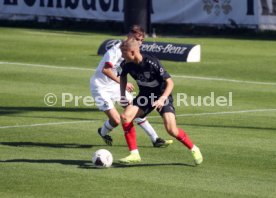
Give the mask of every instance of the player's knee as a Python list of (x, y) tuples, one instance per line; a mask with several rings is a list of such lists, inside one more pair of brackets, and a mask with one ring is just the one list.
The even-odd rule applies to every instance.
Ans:
[(118, 126), (121, 122), (121, 120), (122, 119), (118, 118), (114, 120), (114, 124)]
[(121, 121), (124, 123), (133, 121), (131, 119), (130, 121), (130, 116), (128, 116), (125, 112), (121, 114)]
[(117, 118), (114, 118), (110, 120), (110, 124), (114, 127), (117, 127), (121, 122), (121, 121), (120, 117), (115, 117)]

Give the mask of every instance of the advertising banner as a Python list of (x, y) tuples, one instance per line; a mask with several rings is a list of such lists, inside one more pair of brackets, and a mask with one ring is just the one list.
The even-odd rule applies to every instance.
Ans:
[[(192, 0), (175, 0), (171, 1), (165, 0), (152, 0), (151, 5), (151, 19), (152, 23), (161, 23), (215, 25), (229, 25), (234, 27), (245, 26), (254, 26), (263, 28), (276, 29), (276, 0)], [(0, 17), (10, 16), (12, 19), (13, 15), (32, 15), (38, 17), (65, 17), (81, 19), (86, 19), (118, 21), (123, 21), (124, 16), (123, 11), (124, 9), (123, 0), (0, 0)]]
[[(162, 60), (180, 61), (189, 62), (200, 62), (201, 54), (201, 50), (200, 45), (186, 44), (167, 43), (161, 42), (143, 42), (143, 43), (140, 49), (142, 53), (144, 53), (155, 57)], [(100, 46), (98, 50), (98, 55), (103, 55), (106, 51), (112, 47), (120, 41), (116, 40), (108, 39), (110, 40), (105, 40)]]

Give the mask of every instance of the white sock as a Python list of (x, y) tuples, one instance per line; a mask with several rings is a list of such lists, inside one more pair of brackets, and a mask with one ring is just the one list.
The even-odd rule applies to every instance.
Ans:
[(132, 154), (139, 154), (139, 153), (138, 149), (136, 149), (129, 152)]
[(155, 142), (158, 137), (157, 133), (156, 132), (151, 125), (147, 120), (146, 118), (136, 118), (134, 121), (143, 129), (150, 138), (152, 142)]
[(111, 126), (109, 122), (109, 120), (106, 120), (101, 129), (101, 135), (103, 136), (107, 135), (110, 131), (112, 131), (113, 128), (115, 128)]

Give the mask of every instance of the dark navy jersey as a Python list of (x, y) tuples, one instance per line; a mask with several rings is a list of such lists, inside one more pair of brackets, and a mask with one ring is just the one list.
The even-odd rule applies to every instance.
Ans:
[(166, 79), (170, 78), (171, 77), (158, 60), (158, 59), (155, 58), (145, 54), (142, 54), (143, 58), (141, 63), (137, 64), (132, 62), (126, 63), (124, 60), (121, 64), (122, 70), (121, 76), (125, 76), (129, 74), (135, 79), (139, 87), (139, 91), (140, 91), (139, 95), (143, 95), (147, 96), (153, 93), (157, 96), (161, 96), (163, 92), (166, 87)]

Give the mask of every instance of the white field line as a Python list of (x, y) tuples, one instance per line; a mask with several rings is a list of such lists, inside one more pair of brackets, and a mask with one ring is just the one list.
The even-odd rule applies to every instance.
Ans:
[(53, 125), (57, 125), (72, 124), (82, 123), (95, 122), (95, 120), (87, 120), (85, 121), (81, 120), (83, 121), (79, 121), (65, 122), (58, 122), (42, 123), (34, 124), (24, 125), (20, 125), (4, 126), (0, 126), (0, 129), (15, 128), (31, 127), (46, 126)]
[(91, 71), (95, 71), (95, 69), (85, 68), (74, 67), (60, 66), (49, 65), (35, 64), (22, 63), (12, 62), (0, 62), (0, 64), (13, 65), (23, 66), (32, 67), (38, 67), (47, 68), (58, 69), (73, 70), (78, 70)]
[[(235, 114), (248, 113), (265, 112), (271, 112), (276, 111), (276, 109), (256, 109), (252, 110), (245, 110), (231, 111), (215, 112), (202, 113), (186, 114), (179, 114), (175, 116), (177, 117), (184, 117), (201, 116), (218, 115)], [(160, 116), (148, 116), (148, 118), (154, 118), (159, 117), (160, 119)]]
[[(269, 112), (276, 111), (276, 109), (256, 109), (252, 110), (245, 110), (220, 112), (203, 113), (187, 114), (180, 114), (175, 117), (184, 117), (201, 116), (220, 115), (234, 114), (247, 113), (265, 112)], [(56, 125), (73, 124), (82, 123), (97, 122), (94, 120), (85, 120), (87, 121), (82, 121), (64, 122), (60, 122), (42, 123), (26, 125), (18, 125), (4, 126), (0, 126), (0, 129), (15, 128), (32, 127), (47, 126), (52, 125)], [(148, 116), (148, 118), (160, 118), (160, 116)]]
[[(219, 81), (220, 81), (236, 83), (254, 84), (261, 85), (276, 85), (276, 83), (272, 82), (267, 82), (249, 81), (239, 80), (222, 78), (208, 77), (193, 76), (185, 75), (170, 75), (175, 78), (195, 79), (200, 80)], [(74, 67), (60, 66), (49, 65), (35, 64), (22, 63), (12, 62), (0, 62), (0, 64), (15, 65), (33, 67), (37, 67), (48, 68), (57, 69), (74, 70), (93, 71), (95, 71), (95, 69), (85, 68)]]
[(237, 83), (245, 83), (250, 84), (267, 85), (276, 85), (276, 83), (270, 82), (266, 82), (250, 81), (239, 80), (231, 79), (218, 78), (204, 77), (192, 76), (180, 75), (182, 76), (176, 75), (172, 75), (170, 76), (178, 78), (195, 79), (203, 80), (218, 81), (230, 82)]

